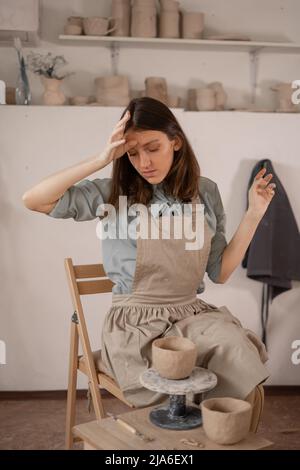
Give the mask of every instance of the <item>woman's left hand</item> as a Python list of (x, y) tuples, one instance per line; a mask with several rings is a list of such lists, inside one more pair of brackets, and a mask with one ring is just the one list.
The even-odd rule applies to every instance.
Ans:
[(271, 173), (264, 176), (266, 169), (264, 168), (259, 171), (255, 177), (252, 185), (249, 190), (248, 194), (249, 202), (248, 210), (260, 217), (264, 215), (270, 203), (273, 198), (275, 193), (274, 189), (277, 185), (274, 183), (269, 184), (273, 176)]

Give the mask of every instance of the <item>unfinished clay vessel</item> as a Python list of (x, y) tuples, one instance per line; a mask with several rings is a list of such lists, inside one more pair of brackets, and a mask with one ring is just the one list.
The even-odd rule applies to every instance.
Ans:
[(190, 12), (182, 11), (183, 16), (182, 17), (182, 37), (190, 39), (198, 39), (202, 38), (203, 34), (204, 26), (204, 13), (200, 12)]
[(214, 91), (215, 95), (215, 109), (218, 110), (224, 110), (226, 105), (227, 99), (227, 95), (223, 87), (221, 82), (213, 82), (208, 85), (209, 89), (210, 88)]
[(216, 103), (215, 92), (212, 88), (208, 87), (203, 87), (201, 88), (197, 88), (196, 91), (197, 98), (196, 101), (197, 105), (197, 109), (200, 111), (211, 111), (215, 110), (216, 106)]
[[(116, 25), (115, 23), (116, 19), (112, 17), (98, 17), (94, 16), (96, 17), (87, 17), (83, 19), (83, 30), (85, 35), (103, 36), (108, 34), (116, 29)], [(110, 21), (114, 21), (114, 26), (110, 28), (109, 27)]]
[(168, 105), (168, 93), (167, 82), (165, 78), (163, 77), (146, 77), (145, 82), (145, 84), (146, 96), (151, 97), (160, 101), (167, 105)]
[(271, 90), (277, 92), (277, 98), (279, 106), (278, 111), (284, 111), (288, 112), (293, 111), (297, 109), (295, 104), (292, 101), (293, 88), (291, 83), (287, 83), (281, 82), (283, 83), (279, 83), (275, 86), (271, 87)]
[(252, 412), (252, 407), (250, 403), (246, 401), (228, 397), (221, 398), (213, 398), (205, 400), (201, 403), (202, 416), (203, 422), (203, 428), (208, 438), (212, 441), (222, 445), (228, 445), (237, 443), (246, 437), (249, 431), (250, 427)]
[(67, 22), (68, 24), (73, 25), (77, 25), (83, 27), (83, 17), (79, 16), (70, 16), (69, 18), (68, 16)]
[(192, 111), (196, 111), (198, 110), (197, 105), (197, 93), (195, 88), (191, 88), (187, 90), (187, 102), (186, 106), (187, 110)]
[(115, 22), (116, 29), (112, 32), (111, 36), (126, 36), (126, 37), (130, 35), (130, 27), (131, 11), (131, 7), (130, 0), (112, 0), (111, 12), (111, 16), (115, 18), (116, 24)]
[(110, 76), (95, 77), (96, 93), (96, 101), (100, 104), (104, 106), (126, 106), (130, 99), (130, 94), (129, 81), (127, 76), (121, 75), (108, 75)]
[(179, 38), (180, 36), (180, 32), (179, 23), (180, 19), (179, 12), (177, 11), (167, 11), (162, 10), (159, 16), (159, 37), (164, 38)]
[(176, 108), (181, 106), (181, 98), (177, 95), (170, 95), (169, 93), (168, 98), (168, 106), (171, 108)]
[(61, 105), (65, 104), (66, 100), (66, 98), (64, 94), (60, 89), (60, 87), (62, 83), (62, 79), (48, 78), (44, 76), (41, 76), (41, 80), (44, 87), (44, 93), (43, 91), (42, 101), (44, 105)]
[(74, 24), (66, 24), (64, 27), (64, 34), (67, 35), (81, 35), (83, 30), (82, 27), (82, 26)]
[(133, 37), (157, 37), (157, 13), (155, 1), (134, 0), (131, 12), (131, 26), (130, 30)]
[(152, 346), (152, 365), (159, 373), (163, 377), (170, 379), (181, 379), (189, 377), (196, 363), (197, 353), (197, 349), (195, 344), (187, 338), (175, 336), (170, 336), (168, 337), (160, 338), (153, 341)]

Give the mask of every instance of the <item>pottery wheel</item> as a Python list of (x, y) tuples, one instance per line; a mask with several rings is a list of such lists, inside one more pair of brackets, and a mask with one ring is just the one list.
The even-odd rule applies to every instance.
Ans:
[(186, 394), (191, 392), (194, 393), (203, 393), (212, 389), (217, 385), (217, 378), (215, 374), (207, 369), (199, 367), (195, 367), (190, 376), (184, 379), (173, 380), (161, 377), (157, 370), (153, 368), (148, 369), (140, 375), (140, 381), (143, 386), (153, 391), (164, 393), (170, 395), (169, 403), (169, 407), (157, 408), (151, 411), (149, 416), (152, 423), (160, 427), (176, 430), (182, 430), (191, 429), (202, 425), (201, 409), (191, 406), (186, 406)]

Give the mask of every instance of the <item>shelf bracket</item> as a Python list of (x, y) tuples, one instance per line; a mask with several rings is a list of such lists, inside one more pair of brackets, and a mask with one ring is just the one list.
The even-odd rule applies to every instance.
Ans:
[(112, 76), (113, 75), (118, 75), (118, 66), (119, 54), (120, 46), (118, 42), (111, 42), (110, 45), (111, 63)]
[(256, 97), (257, 79), (258, 66), (259, 52), (264, 48), (262, 47), (258, 47), (249, 51), (250, 67), (250, 73), (251, 93), (251, 104), (255, 104)]

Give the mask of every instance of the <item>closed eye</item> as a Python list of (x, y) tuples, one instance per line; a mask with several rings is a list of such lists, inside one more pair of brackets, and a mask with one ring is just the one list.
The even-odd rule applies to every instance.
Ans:
[[(154, 152), (158, 151), (160, 149), (158, 148), (156, 149), (149, 149), (149, 150), (151, 153)], [(136, 154), (132, 154), (128, 153), (128, 154), (130, 157), (134, 157), (138, 155)]]

